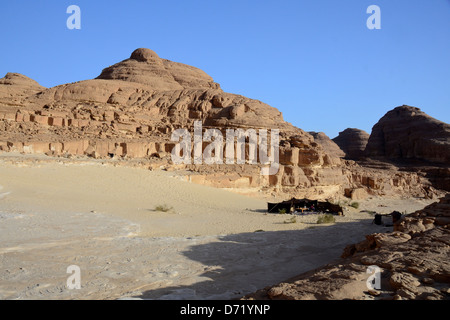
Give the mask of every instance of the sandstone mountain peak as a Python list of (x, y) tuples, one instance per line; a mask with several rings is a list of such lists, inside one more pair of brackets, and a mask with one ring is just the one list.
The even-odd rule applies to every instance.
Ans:
[(139, 61), (145, 62), (149, 62), (157, 60), (161, 59), (160, 58), (154, 51), (146, 48), (139, 48), (132, 52), (130, 59), (133, 59)]
[(326, 152), (334, 156), (339, 157), (345, 157), (345, 154), (343, 150), (332, 140), (323, 132), (307, 132), (310, 134), (314, 137), (314, 140), (322, 146)]
[(214, 82), (212, 78), (203, 71), (197, 68), (183, 64), (160, 58), (154, 51), (144, 48), (138, 48), (131, 54), (130, 58), (104, 69), (97, 79), (114, 80), (119, 80), (137, 83), (149, 86), (154, 90), (163, 91), (168, 91), (188, 89), (220, 89), (220, 85)]
[(42, 91), (47, 89), (34, 80), (22, 74), (18, 73), (7, 73), (4, 77), (0, 79), (0, 99), (2, 98), (9, 99), (11, 103), (11, 101), (16, 101), (17, 98), (21, 97), (25, 97)]
[(395, 108), (385, 114), (373, 128), (364, 154), (369, 157), (376, 157), (401, 160), (425, 161), (429, 162), (446, 164), (450, 163), (450, 125), (434, 118), (419, 109), (419, 108), (404, 105)]
[(0, 79), (0, 85), (16, 85), (20, 86), (33, 87), (39, 89), (46, 89), (40, 85), (39, 84), (39, 83), (32, 79), (22, 74), (18, 73), (13, 73), (9, 72), (11, 73), (7, 73), (4, 77)]
[(336, 138), (332, 139), (345, 153), (347, 158), (355, 160), (360, 158), (363, 156), (367, 143), (369, 139), (369, 134), (363, 130), (355, 128), (348, 128), (343, 131), (339, 133), (339, 134)]

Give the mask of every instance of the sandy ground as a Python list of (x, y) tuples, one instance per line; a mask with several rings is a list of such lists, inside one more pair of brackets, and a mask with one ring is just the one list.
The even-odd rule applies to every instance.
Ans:
[[(361, 202), (358, 210), (350, 208), (343, 217), (337, 216), (335, 224), (317, 225), (315, 215), (297, 217), (295, 223), (287, 223), (292, 215), (266, 214), (267, 201), (187, 182), (172, 172), (147, 170), (140, 168), (125, 167), (99, 161), (51, 160), (0, 153), (0, 299), (124, 299), (133, 298), (156, 299), (233, 299), (338, 259), (345, 245), (362, 241), (367, 233), (392, 231), (391, 229), (372, 224), (373, 216), (368, 211), (387, 213), (397, 210), (401, 212), (412, 212), (434, 201), (418, 199), (388, 199), (372, 198)], [(81, 274), (81, 289), (69, 289), (66, 285), (69, 275), (67, 268), (72, 265), (80, 266)], [(173, 209), (167, 212), (157, 212), (154, 207), (166, 204)]]

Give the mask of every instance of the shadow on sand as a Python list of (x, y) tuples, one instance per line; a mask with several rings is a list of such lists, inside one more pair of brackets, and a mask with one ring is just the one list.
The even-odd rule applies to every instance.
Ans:
[(257, 290), (286, 280), (339, 259), (346, 245), (363, 241), (365, 235), (376, 232), (387, 232), (387, 228), (374, 225), (371, 219), (354, 222), (343, 222), (330, 225), (319, 225), (301, 230), (268, 232), (264, 231), (220, 236), (216, 242), (194, 245), (182, 254), (188, 258), (204, 265), (204, 272), (198, 276), (198, 281), (192, 284), (167, 287), (146, 291), (134, 298), (149, 299), (178, 300), (214, 299), (221, 300), (236, 299)]

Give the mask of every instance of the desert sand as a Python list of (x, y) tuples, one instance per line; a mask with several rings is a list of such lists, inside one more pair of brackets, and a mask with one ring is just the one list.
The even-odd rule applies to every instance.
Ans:
[[(335, 224), (317, 225), (317, 215), (298, 216), (295, 223), (287, 223), (292, 215), (266, 214), (267, 199), (241, 195), (228, 191), (190, 183), (177, 173), (121, 165), (120, 161), (56, 158), (8, 153), (0, 153), (0, 299), (232, 299), (326, 264), (339, 258), (345, 246), (363, 240), (365, 235), (376, 232), (389, 232), (393, 229), (372, 224), (373, 216), (368, 212), (389, 213), (394, 210), (410, 213), (435, 201), (420, 199), (389, 199), (374, 197), (361, 201), (358, 209), (347, 207), (344, 216), (336, 216)], [(81, 271), (81, 289), (69, 289), (66, 284), (69, 265), (78, 265)], [(173, 208), (167, 212), (156, 211), (155, 207), (164, 204)]]

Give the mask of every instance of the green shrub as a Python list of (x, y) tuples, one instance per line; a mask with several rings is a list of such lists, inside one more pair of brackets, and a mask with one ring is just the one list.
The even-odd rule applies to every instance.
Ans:
[(317, 224), (321, 224), (334, 223), (335, 221), (335, 219), (333, 215), (329, 214), (327, 214), (319, 216), (317, 220)]
[(282, 209), (278, 209), (278, 212), (281, 214), (286, 214), (287, 211), (286, 208), (280, 208)]
[(173, 209), (173, 207), (170, 207), (165, 204), (163, 205), (157, 205), (154, 209), (155, 211), (166, 212), (167, 212)]
[(360, 208), (359, 207), (359, 203), (357, 202), (353, 202), (349, 205), (352, 207), (356, 209)]
[(297, 221), (295, 216), (289, 219), (284, 221), (285, 225), (286, 224), (296, 223)]

